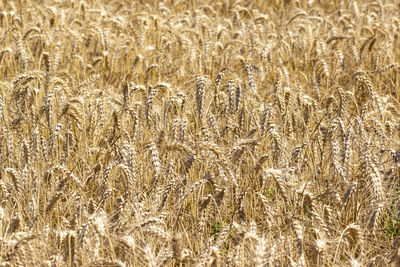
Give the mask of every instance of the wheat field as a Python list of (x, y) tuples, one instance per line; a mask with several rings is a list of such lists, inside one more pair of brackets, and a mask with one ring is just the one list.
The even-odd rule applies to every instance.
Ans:
[(93, 0), (78, 1), (2, 0), (0, 7), (0, 266), (355, 266), (400, 266), (400, 36), (400, 2), (395, 0), (359, 1), (167, 0), (163, 1)]

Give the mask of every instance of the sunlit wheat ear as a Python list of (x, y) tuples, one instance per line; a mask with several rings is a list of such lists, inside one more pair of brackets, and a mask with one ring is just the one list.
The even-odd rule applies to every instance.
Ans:
[(183, 201), (190, 195), (198, 188), (202, 185), (210, 181), (208, 180), (213, 178), (208, 174), (209, 175), (206, 175), (200, 180), (192, 184), (187, 192), (179, 199), (179, 203), (181, 203)]
[(126, 202), (122, 196), (116, 199), (113, 209), (113, 213), (112, 216), (109, 221), (111, 225), (111, 228), (116, 229), (120, 228), (119, 227), (120, 222), (122, 213), (123, 213)]
[(350, 185), (345, 192), (342, 199), (342, 204), (343, 208), (345, 207), (348, 201), (351, 197), (355, 191), (357, 187), (358, 182), (356, 181), (354, 181), (354, 182), (350, 184)]
[(205, 142), (210, 142), (211, 140), (211, 134), (208, 128), (209, 127), (203, 126), (202, 125), (200, 132), (201, 130), (201, 140)]
[(13, 185), (14, 185), (15, 190), (17, 193), (21, 193), (22, 192), (21, 183), (21, 179), (20, 175), (17, 171), (16, 169), (12, 168), (8, 168), (5, 170), (7, 174), (11, 177)]
[(24, 138), (23, 141), (21, 145), (21, 158), (24, 160), (23, 163), (25, 166), (30, 164), (31, 162), (32, 154), (29, 146), (26, 140)]
[(217, 123), (215, 116), (211, 113), (209, 113), (208, 116), (207, 120), (208, 126), (214, 135), (215, 137), (219, 137), (220, 135)]
[(372, 47), (376, 41), (377, 40), (376, 35), (372, 35), (372, 36), (365, 40), (361, 46), (360, 49), (360, 60), (362, 60), (363, 51), (364, 51), (367, 46), (368, 46), (369, 53), (372, 48)]
[(331, 37), (325, 42), (328, 44), (332, 42), (340, 40), (346, 39), (349, 37), (342, 35), (336, 35)]
[(44, 52), (42, 55), (42, 58), (44, 62), (45, 69), (45, 73), (44, 90), (46, 94), (47, 94), (49, 86), (51, 79), (51, 70), (50, 61), (50, 57), (48, 53)]
[(204, 102), (207, 86), (207, 80), (203, 77), (198, 77), (196, 83), (196, 100), (198, 116), (200, 121), (201, 121), (203, 113), (203, 108)]
[[(372, 215), (370, 218), (368, 225), (368, 228), (374, 230), (375, 230), (384, 210), (384, 203), (378, 203), (374, 208)], [(374, 233), (373, 231), (372, 233)]]
[(257, 90), (253, 74), (253, 66), (248, 63), (245, 64), (245, 69), (246, 71), (249, 84), (249, 87), (252, 93), (256, 93)]
[(161, 176), (162, 165), (160, 159), (159, 153), (157, 147), (155, 143), (151, 143), (149, 147), (150, 157), (150, 158), (155, 175), (154, 176), (150, 183), (152, 187), (155, 183), (157, 183)]
[(52, 73), (56, 73), (58, 69), (59, 64), (61, 56), (61, 43), (59, 42), (57, 42), (55, 47), (55, 51), (53, 60), (52, 65)]
[(146, 69), (145, 74), (145, 79), (144, 77), (145, 84), (148, 84), (149, 80), (150, 80), (150, 81), (153, 80), (152, 78), (151, 80), (149, 79), (153, 76), (156, 75), (156, 70), (158, 67), (158, 65), (156, 64), (152, 64)]
[(8, 54), (12, 55), (13, 53), (13, 49), (9, 47), (7, 47), (0, 51), (0, 62), (1, 64), (3, 60), (7, 54)]
[(134, 143), (125, 143), (125, 151), (126, 155), (125, 159), (127, 167), (129, 168), (129, 172), (131, 176), (130, 178), (132, 183), (136, 181), (137, 177), (138, 168), (137, 155), (136, 150), (134, 146)]
[(54, 206), (60, 197), (63, 193), (61, 190), (63, 189), (69, 179), (67, 178), (69, 177), (62, 179), (57, 185), (57, 190), (55, 194), (51, 197), (48, 204), (47, 203), (46, 212), (48, 215), (52, 210)]
[(101, 189), (102, 194), (100, 203), (101, 202), (105, 201), (109, 195), (110, 193), (111, 195), (112, 188), (108, 188), (109, 182), (109, 177), (112, 170), (115, 166), (115, 163), (111, 161), (105, 169), (104, 168), (102, 181), (101, 188)]
[(4, 112), (4, 100), (2, 96), (0, 96), (0, 118), (3, 116)]
[(353, 79), (360, 82), (361, 84), (365, 85), (366, 88), (369, 96), (372, 98), (375, 96), (375, 92), (374, 87), (371, 81), (368, 76), (364, 71), (360, 70), (358, 71), (356, 71), (353, 75)]
[(26, 72), (28, 66), (28, 62), (29, 58), (27, 56), (22, 40), (18, 40), (16, 43), (17, 51), (19, 56), (21, 60), (22, 66), (22, 72)]
[(50, 92), (45, 96), (44, 101), (43, 109), (46, 115), (47, 123), (49, 127), (52, 127), (53, 117), (53, 109), (54, 93), (52, 92)]
[(235, 112), (238, 112), (239, 110), (240, 105), (241, 107), (242, 97), (242, 87), (240, 83), (236, 86), (235, 91), (235, 98), (236, 96), (235, 103)]
[(394, 63), (393, 63), (391, 64), (390, 64), (380, 69), (373, 72), (374, 73), (382, 73), (393, 69), (397, 69), (399, 68), (398, 64)]
[(320, 59), (321, 66), (324, 74), (326, 78), (329, 78), (330, 76), (330, 74), (327, 62), (323, 59)]
[(268, 124), (272, 115), (272, 106), (270, 105), (268, 105), (263, 111), (261, 114), (260, 120), (260, 124), (261, 136), (265, 136), (265, 135), (267, 131)]
[(38, 159), (39, 149), (40, 142), (39, 137), (39, 133), (38, 128), (35, 128), (32, 132), (29, 142), (29, 145), (31, 149), (32, 157), (35, 161), (36, 160)]
[(179, 141), (183, 143), (184, 142), (185, 142), (187, 130), (188, 123), (188, 119), (186, 118), (182, 118), (181, 122), (180, 122), (178, 135), (179, 137)]
[(217, 91), (219, 89), (221, 82), (225, 76), (226, 72), (231, 71), (228, 69), (224, 69), (220, 71), (216, 77), (215, 82)]
[(174, 118), (176, 119), (173, 119), (170, 125), (170, 135), (171, 135), (170, 137), (172, 141), (176, 141), (177, 137), (177, 131), (179, 120), (179, 119)]
[(342, 164), (340, 158), (339, 144), (337, 140), (334, 137), (331, 142), (332, 158), (333, 165), (336, 170), (344, 181), (346, 184), (348, 181), (347, 173), (345, 169), (345, 168)]
[(14, 161), (15, 154), (14, 141), (14, 137), (12, 133), (10, 133), (8, 137), (7, 147), (8, 149), (7, 153), (8, 151), (7, 157), (8, 155), (8, 159), (13, 165)]
[(229, 112), (232, 113), (235, 111), (235, 86), (234, 81), (230, 80), (227, 83), (228, 98), (229, 108)]
[(175, 174), (173, 170), (174, 164), (173, 162), (170, 162), (167, 167), (167, 173), (166, 178), (170, 181), (165, 188), (163, 193), (162, 194), (161, 201), (159, 205), (158, 211), (160, 211), (162, 210), (164, 206), (173, 187), (175, 186), (176, 182), (175, 178)]
[(151, 112), (154, 101), (155, 95), (157, 94), (158, 90), (158, 88), (156, 87), (152, 87), (150, 86), (148, 90), (147, 98), (146, 103), (145, 109), (146, 117), (147, 124), (150, 126), (150, 120)]
[(54, 149), (56, 144), (57, 139), (60, 133), (62, 126), (61, 122), (60, 124), (59, 122), (54, 128), (52, 132), (51, 131), (50, 142), (48, 153), (48, 157), (51, 158)]
[(293, 224), (294, 231), (296, 235), (297, 241), (298, 259), (299, 264), (306, 266), (305, 257), (303, 240), (304, 238), (304, 232), (303, 227), (300, 223), (299, 221), (294, 221)]

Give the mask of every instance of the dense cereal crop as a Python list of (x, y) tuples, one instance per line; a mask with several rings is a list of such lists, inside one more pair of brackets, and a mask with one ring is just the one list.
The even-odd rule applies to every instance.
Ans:
[(400, 3), (394, 0), (351, 1), (175, 0), (156, 1), (146, 0), (87, 0), (83, 1), (55, 0), (2, 0), (0, 7), (0, 266), (400, 266)]

